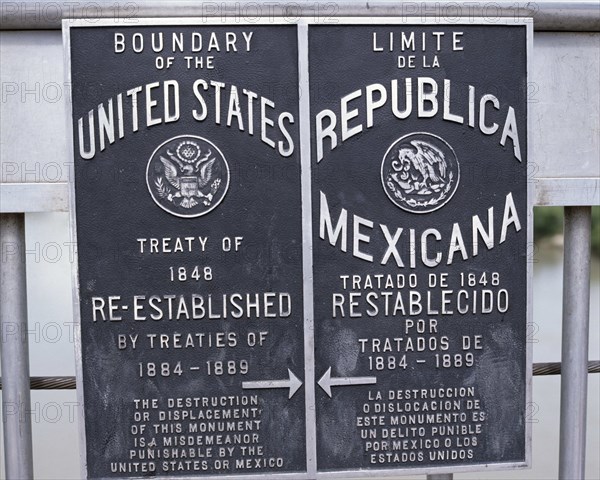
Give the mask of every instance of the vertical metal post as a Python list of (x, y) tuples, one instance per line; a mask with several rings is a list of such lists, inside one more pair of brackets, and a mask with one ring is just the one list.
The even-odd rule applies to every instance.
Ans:
[(7, 480), (33, 479), (33, 475), (30, 390), (29, 383), (29, 363), (27, 325), (25, 252), (24, 213), (3, 214), (0, 217), (0, 323), (3, 427), (4, 433), (4, 445)]
[(430, 474), (432, 475), (427, 475), (427, 480), (453, 480), (453, 474)]
[(565, 207), (564, 239), (563, 311), (561, 393), (559, 480), (576, 480), (584, 478), (585, 460), (586, 425), (587, 381), (589, 318), (590, 276), (591, 209), (590, 205), (583, 207)]

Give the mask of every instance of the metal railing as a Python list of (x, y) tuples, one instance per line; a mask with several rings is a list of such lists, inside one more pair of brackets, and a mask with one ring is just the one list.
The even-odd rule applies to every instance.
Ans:
[[(76, 377), (72, 376), (46, 376), (40, 377), (32, 376), (30, 379), (30, 390), (72, 390), (76, 389)], [(542, 363), (533, 363), (533, 375), (537, 376), (560, 375), (562, 367), (560, 362), (546, 362)], [(596, 360), (587, 362), (587, 374), (600, 373), (600, 361)], [(0, 391), (2, 388), (2, 378), (0, 378)]]
[[(600, 360), (588, 361), (590, 271), (591, 207), (565, 207), (565, 246), (564, 269), (562, 362), (538, 363), (533, 365), (533, 376), (561, 375), (561, 405), (559, 479), (583, 479), (585, 464), (587, 391), (587, 374), (600, 373)], [(5, 335), (1, 350), (2, 372), (0, 383), (3, 405), (19, 405), (23, 411), (30, 411), (30, 390), (72, 390), (76, 388), (75, 377), (29, 377), (28, 339), (26, 335)], [(0, 331), (6, 331), (9, 323), (11, 330), (27, 331), (27, 307), (24, 257), (17, 255), (8, 255), (3, 258), (0, 273)], [(5, 415), (3, 421), (5, 445), (6, 475), (7, 480), (33, 478), (33, 467), (31, 418), (27, 415)], [(25, 245), (24, 214), (8, 213), (0, 215), (0, 244)], [(452, 474), (427, 475), (428, 480), (452, 480)]]
[[(468, 1), (446, 2), (393, 2), (389, 1), (361, 2), (310, 2), (291, 12), (289, 4), (224, 1), (220, 2), (159, 2), (147, 0), (135, 2), (112, 2), (113, 8), (108, 7), (90, 10), (88, 4), (75, 2), (43, 2), (26, 0), (18, 2), (0, 1), (1, 30), (59, 29), (62, 18), (114, 17), (116, 7), (123, 16), (133, 4), (135, 17), (193, 16), (231, 18), (247, 5), (271, 6), (262, 13), (278, 17), (327, 16), (379, 16), (426, 17), (446, 15), (488, 16), (492, 5), (496, 17), (533, 17), (536, 32), (600, 32), (600, 5), (597, 0), (566, 2), (553, 1), (525, 2), (499, 1), (492, 4)], [(600, 205), (600, 172), (594, 172), (592, 163), (592, 173), (569, 172), (553, 173), (535, 179), (535, 205), (559, 205), (565, 207), (565, 234), (562, 363), (533, 365), (534, 375), (561, 374), (561, 406), (559, 479), (584, 479), (586, 428), (587, 374), (600, 372), (600, 361), (588, 361), (590, 273), (591, 205)], [(67, 185), (63, 183), (5, 181), (0, 186), (0, 243), (25, 246), (24, 212), (51, 211), (67, 211)], [(73, 377), (30, 377), (28, 344), (26, 335), (11, 335), (4, 339), (1, 352), (2, 370), (1, 388), (3, 405), (18, 404), (29, 410), (31, 389), (72, 389), (76, 386)], [(9, 322), (26, 331), (27, 325), (27, 310), (24, 260), (19, 254), (2, 257), (0, 273), (0, 329)], [(6, 473), (7, 480), (33, 478), (31, 420), (27, 415), (3, 415)], [(452, 474), (428, 475), (429, 480), (451, 480)], [(592, 162), (600, 156), (596, 142), (590, 147)], [(53, 118), (50, 122), (63, 122), (62, 118)], [(2, 150), (11, 148), (10, 144), (2, 144)], [(5, 159), (5, 153), (0, 150), (0, 158)], [(563, 160), (548, 158), (548, 162)]]

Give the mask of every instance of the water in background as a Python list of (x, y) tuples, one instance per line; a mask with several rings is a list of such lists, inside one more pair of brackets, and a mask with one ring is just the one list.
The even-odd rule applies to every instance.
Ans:
[[(26, 214), (29, 333), (32, 376), (71, 376), (75, 374), (74, 359), (71, 284), (71, 263), (73, 249), (70, 243), (67, 214)], [(80, 456), (78, 444), (77, 403), (75, 391), (32, 391), (32, 408), (35, 479), (80, 479)], [(558, 466), (560, 376), (546, 376), (533, 378), (533, 467), (529, 470), (464, 474), (455, 474), (454, 479), (536, 479), (545, 480), (557, 478)], [(562, 252), (557, 247), (545, 246), (537, 251), (534, 266), (534, 325), (531, 331), (534, 362), (560, 362), (562, 295)], [(588, 376), (589, 386), (587, 437), (586, 476), (588, 480), (600, 479), (600, 374)], [(595, 258), (592, 264), (592, 277), (590, 323), (590, 359), (600, 359), (600, 262)], [(0, 478), (4, 478), (3, 447), (0, 435)]]

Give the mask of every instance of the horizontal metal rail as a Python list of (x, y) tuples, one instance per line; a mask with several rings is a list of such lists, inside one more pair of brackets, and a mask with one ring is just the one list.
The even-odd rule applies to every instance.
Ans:
[[(67, 182), (45, 183), (22, 183), (0, 183), (0, 213), (26, 212), (67, 212), (69, 207), (69, 187)], [(557, 205), (561, 206), (576, 205), (600, 205), (600, 178), (535, 178), (534, 189), (534, 206), (550, 206)]]
[[(556, 375), (560, 375), (562, 370), (560, 362), (551, 362), (549, 363), (535, 363), (533, 366), (533, 375), (535, 376)], [(597, 361), (588, 361), (588, 373), (600, 373), (600, 361), (596, 360)]]
[(335, 23), (335, 19), (342, 16), (379, 17), (385, 16), (450, 19), (483, 17), (489, 19), (491, 25), (501, 17), (520, 19), (530, 17), (534, 19), (534, 28), (539, 31), (600, 31), (600, 3), (596, 0), (561, 1), (541, 0), (534, 2), (506, 0), (487, 1), (467, 0), (442, 1), (428, 0), (401, 2), (393, 0), (353, 1), (277, 2), (261, 2), (238, 0), (203, 1), (193, 2), (186, 0), (165, 1), (149, 0), (101, 2), (47, 2), (36, 0), (9, 1), (0, 0), (0, 30), (60, 29), (62, 19), (90, 19), (90, 25), (97, 18), (116, 19), (124, 26), (135, 26), (136, 20), (146, 17), (162, 18), (171, 17), (182, 17), (219, 18), (232, 21), (236, 18), (246, 18), (251, 22), (261, 18), (272, 19), (277, 18), (292, 22), (300, 18), (306, 18), (322, 23)]
[[(30, 377), (30, 388), (34, 390), (72, 390), (76, 388), (76, 384), (75, 377), (71, 376), (55, 376), (53, 377)], [(549, 363), (536, 363), (533, 367), (533, 376), (557, 375), (561, 374), (561, 362), (551, 362)], [(588, 374), (600, 373), (600, 360), (588, 361)], [(2, 380), (0, 377), (0, 391), (2, 388)]]
[(453, 474), (431, 474), (426, 476), (427, 480), (453, 480)]

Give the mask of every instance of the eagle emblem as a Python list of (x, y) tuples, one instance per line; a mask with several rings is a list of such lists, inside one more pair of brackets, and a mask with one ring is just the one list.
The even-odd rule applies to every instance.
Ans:
[(217, 147), (206, 139), (189, 135), (174, 138), (165, 142), (155, 150), (149, 161), (147, 171), (147, 183), (152, 197), (159, 206), (173, 215), (184, 217), (195, 217), (203, 215), (215, 208), (222, 200), (226, 192), (229, 181), (229, 168), (223, 155)]
[(455, 192), (459, 181), (459, 167), (457, 158), (452, 148), (442, 138), (426, 133), (414, 133), (400, 138), (390, 146), (382, 162), (381, 175), (384, 191), (393, 203), (404, 210), (414, 213), (425, 213), (438, 209), (448, 202)]

